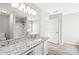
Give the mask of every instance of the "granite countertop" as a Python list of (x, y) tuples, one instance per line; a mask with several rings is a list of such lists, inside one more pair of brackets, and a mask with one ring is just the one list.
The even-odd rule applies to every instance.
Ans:
[[(43, 39), (45, 38), (41, 39), (36, 39), (33, 41), (29, 41), (25, 40), (18, 42), (18, 43), (7, 46), (0, 48), (0, 55), (20, 55), (24, 53), (25, 52), (26, 52), (35, 47), (46, 40), (48, 39)], [(26, 38), (21, 38), (24, 39)]]

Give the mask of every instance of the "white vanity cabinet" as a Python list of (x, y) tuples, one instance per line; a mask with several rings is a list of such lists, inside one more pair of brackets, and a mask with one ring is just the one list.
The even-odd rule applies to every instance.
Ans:
[(46, 40), (42, 42), (41, 42), (38, 44), (37, 44), (31, 49), (24, 53), (24, 55), (47, 55), (48, 53), (48, 41)]
[(40, 43), (39, 45), (34, 48), (34, 55), (43, 55), (44, 53), (43, 54), (44, 50), (43, 47), (44, 49), (43, 45), (44, 47), (44, 43)]
[(24, 53), (24, 55), (47, 55), (48, 53), (48, 40), (43, 40), (43, 41), (39, 43), (40, 42), (36, 42), (39, 44), (35, 44), (35, 46), (31, 49)]
[(48, 41), (46, 39), (45, 41), (41, 43), (37, 46), (34, 48), (34, 55), (47, 55), (48, 53)]
[(47, 55), (48, 53), (48, 41), (46, 41), (48, 40), (44, 41), (44, 55)]

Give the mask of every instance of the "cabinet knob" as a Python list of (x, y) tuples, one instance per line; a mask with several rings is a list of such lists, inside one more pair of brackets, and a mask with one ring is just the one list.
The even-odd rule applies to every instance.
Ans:
[(58, 33), (60, 32), (55, 32)]

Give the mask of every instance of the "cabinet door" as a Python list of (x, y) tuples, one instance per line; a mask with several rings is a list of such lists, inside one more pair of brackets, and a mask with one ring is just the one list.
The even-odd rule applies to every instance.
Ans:
[(48, 43), (47, 39), (44, 43), (44, 55), (47, 55), (48, 53)]
[(44, 53), (43, 54), (44, 50), (44, 47), (43, 49), (44, 44), (42, 43), (40, 44), (36, 47), (35, 47), (34, 51), (34, 55), (43, 55)]

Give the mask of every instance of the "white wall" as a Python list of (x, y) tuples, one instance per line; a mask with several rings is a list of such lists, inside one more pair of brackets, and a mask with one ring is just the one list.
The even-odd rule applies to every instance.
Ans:
[(47, 36), (46, 32), (47, 33), (46, 29), (47, 31), (46, 27), (47, 27), (48, 15), (46, 13), (42, 12), (40, 14), (41, 19), (40, 20), (40, 36), (47, 37)]
[(79, 42), (79, 13), (75, 13), (73, 14), (63, 15), (62, 26), (62, 36), (63, 42), (69, 42), (74, 43), (75, 42)]
[[(63, 42), (69, 42), (74, 43), (79, 41), (79, 13), (72, 13), (74, 14), (63, 15), (62, 22), (62, 38)], [(40, 20), (41, 24), (40, 22), (41, 28), (40, 32), (41, 36), (45, 37), (49, 37), (50, 33), (48, 32), (52, 32), (48, 30), (49, 28), (49, 22), (48, 24), (49, 20), (49, 15), (45, 13), (42, 13), (41, 16), (41, 22)]]

